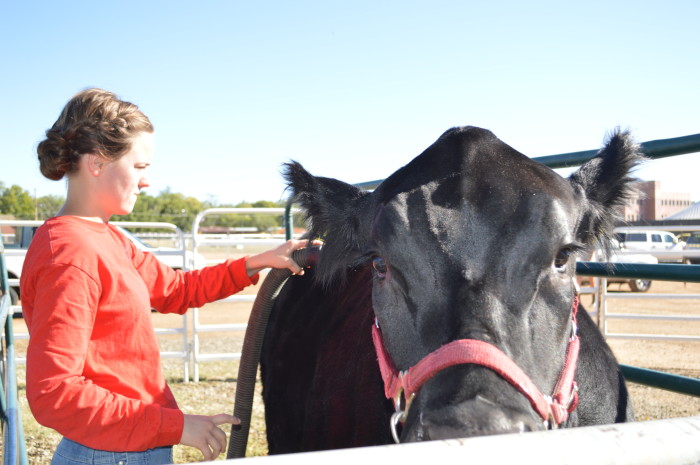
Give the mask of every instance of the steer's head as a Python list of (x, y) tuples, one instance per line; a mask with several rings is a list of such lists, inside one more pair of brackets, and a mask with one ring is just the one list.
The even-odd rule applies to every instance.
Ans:
[[(312, 235), (325, 240), (317, 274), (328, 286), (343, 276), (344, 270), (368, 261), (373, 265), (373, 305), (389, 353), (397, 369), (404, 371), (438, 348), (457, 339), (476, 339), (493, 344), (514, 361), (544, 394), (552, 392), (562, 366), (571, 329), (571, 310), (575, 292), (573, 280), (576, 254), (597, 241), (602, 241), (617, 209), (626, 202), (630, 189), (630, 170), (642, 157), (627, 133), (614, 133), (599, 154), (567, 179), (509, 147), (488, 131), (468, 127), (449, 130), (419, 156), (384, 181), (374, 192), (368, 193), (334, 179), (312, 176), (297, 163), (288, 164), (286, 175), (295, 198), (309, 216)], [(539, 429), (543, 424), (523, 395), (492, 370), (467, 363), (442, 370), (423, 386), (412, 405), (403, 433), (404, 440), (436, 439)]]

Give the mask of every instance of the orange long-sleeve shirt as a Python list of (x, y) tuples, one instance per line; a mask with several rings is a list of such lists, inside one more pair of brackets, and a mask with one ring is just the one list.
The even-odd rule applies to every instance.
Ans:
[(27, 396), (31, 410), (38, 422), (81, 444), (96, 449), (114, 451), (139, 451), (155, 447), (177, 444), (181, 438), (184, 418), (162, 374), (158, 346), (151, 320), (151, 309), (166, 313), (184, 313), (187, 309), (226, 297), (257, 281), (258, 277), (248, 278), (243, 259), (188, 272), (175, 271), (160, 262), (150, 254), (140, 251), (113, 226), (69, 216), (48, 219), (37, 231), (26, 257), (20, 283), (23, 313), (30, 335), (27, 357)]

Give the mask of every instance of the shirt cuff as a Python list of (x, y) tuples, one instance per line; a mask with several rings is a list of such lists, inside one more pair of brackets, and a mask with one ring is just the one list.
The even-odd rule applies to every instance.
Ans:
[(165, 408), (161, 408), (161, 425), (157, 440), (157, 447), (168, 446), (179, 444), (182, 438), (184, 423), (184, 414), (180, 409)]
[(259, 273), (257, 273), (251, 277), (249, 277), (246, 267), (248, 256), (232, 261), (229, 267), (234, 282), (239, 289), (242, 289), (248, 286), (257, 284), (259, 279)]

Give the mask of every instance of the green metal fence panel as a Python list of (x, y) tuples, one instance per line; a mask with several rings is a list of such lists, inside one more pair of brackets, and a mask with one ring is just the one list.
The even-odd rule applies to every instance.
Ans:
[(576, 266), (576, 274), (581, 275), (599, 277), (612, 277), (631, 278), (686, 282), (700, 282), (700, 266), (694, 265), (660, 264), (611, 263), (597, 262), (578, 262)]
[(0, 319), (4, 327), (4, 337), (2, 347), (2, 369), (5, 373), (0, 373), (0, 394), (2, 398), (0, 405), (0, 416), (2, 417), (3, 441), (2, 459), (4, 465), (17, 464), (26, 465), (28, 461), (19, 405), (18, 400), (14, 342), (12, 327), (12, 315), (10, 311), (10, 302), (8, 278), (4, 258), (4, 246), (0, 236), (0, 292)]
[(688, 395), (700, 397), (700, 379), (693, 378), (637, 367), (625, 365), (620, 365), (622, 373), (626, 380), (632, 382)]
[[(650, 158), (655, 159), (691, 153), (700, 152), (700, 134), (675, 138), (658, 140), (645, 142), (641, 144), (642, 151)], [(594, 157), (598, 152), (598, 150), (589, 150), (534, 158), (533, 159), (553, 169), (574, 167), (582, 164)]]

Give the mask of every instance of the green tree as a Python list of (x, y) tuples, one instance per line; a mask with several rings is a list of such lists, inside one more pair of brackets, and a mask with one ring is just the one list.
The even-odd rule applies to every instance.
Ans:
[[(167, 189), (155, 196), (144, 193), (140, 194), (131, 214), (113, 217), (114, 221), (172, 222), (185, 232), (190, 232), (195, 216), (204, 209), (216, 207), (229, 208), (234, 206), (229, 204), (219, 204), (213, 197), (203, 202)], [(65, 197), (50, 195), (41, 197), (35, 200), (29, 192), (16, 185), (6, 188), (4, 183), (0, 182), (0, 214), (12, 215), (18, 219), (36, 219), (44, 220), (54, 216), (65, 202)], [(283, 215), (247, 214), (245, 215), (232, 215), (208, 216), (202, 226), (245, 227), (254, 227), (263, 232), (283, 225)], [(284, 202), (276, 202), (260, 200), (252, 203), (242, 202), (235, 206), (239, 208), (277, 208), (285, 206)]]
[[(252, 227), (261, 232), (283, 225), (283, 215), (255, 214), (222, 214), (220, 215), (210, 215), (206, 217), (201, 225), (203, 227), (210, 227), (214, 226), (228, 228)], [(275, 202), (262, 200), (253, 203), (247, 202), (242, 202), (235, 205), (217, 205), (217, 207), (226, 208), (279, 208), (281, 204)], [(207, 204), (206, 208), (210, 208)]]
[(155, 197), (144, 193), (140, 195), (132, 213), (118, 217), (119, 221), (136, 221), (165, 222), (174, 224), (184, 231), (190, 231), (195, 217), (202, 209), (202, 203), (198, 200), (192, 197), (186, 197), (182, 194), (178, 193), (174, 193), (169, 190), (165, 190)]
[(54, 216), (58, 213), (59, 210), (65, 202), (65, 198), (61, 196), (47, 195), (48, 196), (43, 196), (37, 199), (37, 219), (41, 220), (45, 220)]
[[(283, 214), (278, 215), (262, 214), (253, 214), (251, 217), (251, 226), (256, 227), (261, 232), (266, 232), (272, 229), (276, 229), (280, 227), (284, 224), (283, 218)], [(282, 203), (262, 200), (252, 203), (253, 208), (279, 208), (284, 205), (280, 204)]]
[(34, 201), (30, 193), (23, 189), (18, 185), (14, 185), (9, 188), (4, 188), (0, 196), (0, 213), (13, 216), (18, 219), (34, 219), (35, 215), (35, 208)]

